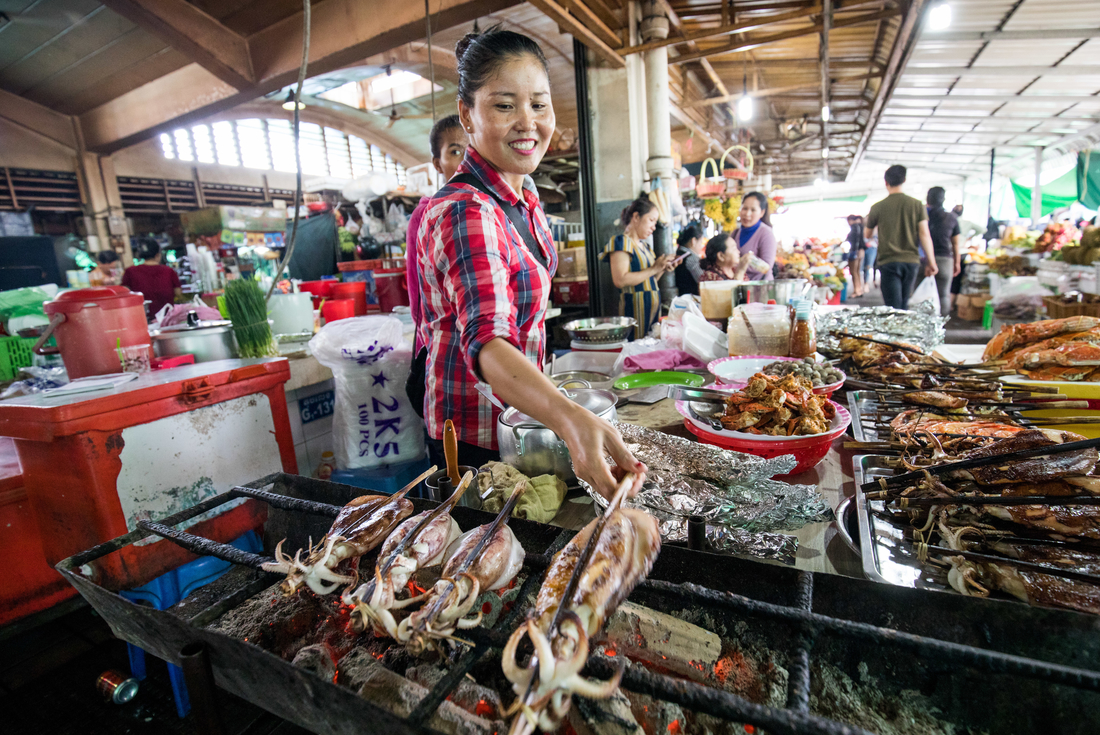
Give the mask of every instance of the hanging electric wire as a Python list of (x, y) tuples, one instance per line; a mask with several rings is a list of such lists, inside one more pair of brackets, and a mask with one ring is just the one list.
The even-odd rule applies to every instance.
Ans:
[(301, 95), (308, 65), (311, 28), (311, 0), (303, 0), (303, 38), (302, 57), (294, 95), (293, 124), (293, 134), (296, 171), (296, 187), (294, 201), (294, 214), (290, 238), (284, 257), (277, 270), (265, 300), (269, 300), (283, 271), (287, 268), (295, 248), (300, 216), (300, 205), (302, 197), (302, 172), (300, 142), (300, 121)]

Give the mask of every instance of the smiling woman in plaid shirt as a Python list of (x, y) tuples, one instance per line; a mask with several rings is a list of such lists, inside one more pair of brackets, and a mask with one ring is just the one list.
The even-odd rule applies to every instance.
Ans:
[[(471, 143), (456, 176), (432, 198), (417, 233), (423, 320), (418, 334), (427, 348), (425, 414), (433, 462), (441, 464), (443, 424), (452, 418), (458, 435), (460, 462), (474, 466), (498, 457), (495, 432), (499, 412), (474, 386), (486, 382), (500, 399), (551, 428), (568, 445), (577, 475), (610, 498), (619, 476), (628, 471), (639, 474), (632, 492), (640, 488), (645, 466), (633, 457), (612, 425), (564, 397), (541, 371), (545, 347), (545, 310), (558, 255), (531, 176), (546, 151), (555, 127), (546, 60), (540, 47), (526, 36), (494, 28), (480, 34), (467, 34), (456, 47), (459, 73), (459, 115)], [(503, 207), (517, 208), (528, 233), (521, 234)], [(610, 454), (618, 465), (613, 472), (603, 459)]]

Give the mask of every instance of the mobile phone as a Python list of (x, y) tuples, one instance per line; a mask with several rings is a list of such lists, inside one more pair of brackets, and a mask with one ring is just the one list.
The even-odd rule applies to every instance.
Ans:
[(671, 262), (672, 265), (677, 265), (681, 262), (689, 255), (685, 253), (673, 259)]

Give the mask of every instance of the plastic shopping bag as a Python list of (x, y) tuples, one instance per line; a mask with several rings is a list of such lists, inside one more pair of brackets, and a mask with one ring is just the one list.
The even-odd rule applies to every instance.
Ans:
[(416, 460), (424, 454), (424, 423), (410, 405), (404, 389), (412, 359), (412, 347), (402, 336), (403, 328), (399, 319), (389, 316), (367, 316), (340, 320), (327, 324), (310, 342), (310, 347), (319, 362), (333, 370), (336, 396), (333, 421), (334, 455), (338, 469), (374, 468)]
[(932, 313), (938, 316), (940, 313), (940, 299), (935, 277), (924, 277), (917, 286), (910, 297), (909, 301), (911, 309), (915, 305), (924, 302), (930, 302), (932, 306)]

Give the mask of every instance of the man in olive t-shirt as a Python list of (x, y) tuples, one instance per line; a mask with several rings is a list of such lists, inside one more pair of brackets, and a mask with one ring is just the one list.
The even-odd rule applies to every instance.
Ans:
[(928, 224), (926, 207), (920, 200), (903, 194), (902, 189), (907, 173), (905, 167), (895, 164), (886, 170), (885, 179), (888, 196), (872, 206), (865, 222), (865, 237), (870, 240), (877, 226), (878, 232), (878, 251), (876, 265), (881, 274), (880, 286), (885, 304), (898, 309), (907, 309), (910, 296), (915, 286), (920, 264), (920, 248), (924, 249), (926, 258), (924, 272), (926, 276), (934, 276), (938, 271)]

